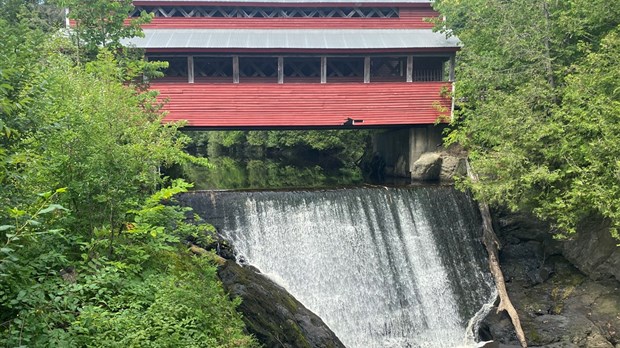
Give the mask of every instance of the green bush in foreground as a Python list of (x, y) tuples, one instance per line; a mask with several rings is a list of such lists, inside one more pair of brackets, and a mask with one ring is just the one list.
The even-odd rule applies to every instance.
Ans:
[[(60, 232), (42, 229), (44, 221), (31, 228), (12, 244), (29, 248), (17, 248), (2, 259), (0, 293), (3, 325), (0, 330), (0, 346), (113, 347), (256, 347), (256, 343), (243, 332), (244, 326), (235, 308), (239, 302), (230, 302), (217, 278), (214, 256), (198, 257), (190, 254), (180, 241), (189, 234), (205, 238), (212, 229), (208, 224), (192, 225), (184, 222), (185, 210), (168, 204), (164, 205), (160, 200), (169, 202), (173, 194), (185, 191), (187, 184), (176, 182), (171, 188), (163, 190), (146, 201), (141, 209), (134, 211), (134, 218), (127, 229), (117, 236), (113, 245), (106, 237), (80, 241), (80, 257), (72, 260), (72, 242)], [(37, 215), (45, 215), (48, 208), (61, 206), (46, 203)], [(114, 254), (109, 254), (109, 245), (116, 246)], [(16, 230), (3, 225), (4, 230)]]
[(253, 347), (257, 344), (243, 332), (244, 326), (235, 309), (236, 303), (229, 300), (217, 279), (213, 257), (197, 257), (189, 254), (182, 242), (188, 236), (207, 240), (212, 229), (208, 224), (195, 225), (186, 223), (186, 211), (171, 204), (174, 194), (185, 191), (189, 184), (170, 181), (160, 175), (160, 168), (192, 159), (182, 151), (187, 139), (177, 131), (178, 125), (161, 125), (161, 116), (153, 93), (143, 92), (133, 85), (126, 66), (140, 67), (144, 61), (121, 62), (103, 48), (95, 59), (81, 66), (71, 56), (75, 50), (67, 40), (32, 27), (30, 19), (4, 18), (0, 15), (0, 125), (0, 347)]

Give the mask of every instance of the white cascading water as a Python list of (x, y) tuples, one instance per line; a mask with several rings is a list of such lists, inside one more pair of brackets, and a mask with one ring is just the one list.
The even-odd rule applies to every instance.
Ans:
[(224, 236), (232, 242), (240, 258), (253, 265), (284, 287), (303, 304), (322, 318), (348, 348), (396, 347), (456, 347), (472, 345), (471, 336), (466, 333), (467, 322), (493, 295), (493, 286), (479, 239), (481, 225), (477, 208), (468, 196), (448, 187), (415, 187), (411, 188), (363, 188), (319, 191), (215, 192), (197, 192), (186, 196), (183, 200), (217, 227)]

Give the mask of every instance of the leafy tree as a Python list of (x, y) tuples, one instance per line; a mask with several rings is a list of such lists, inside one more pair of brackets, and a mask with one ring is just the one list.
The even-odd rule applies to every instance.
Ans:
[[(612, 221), (617, 229), (620, 221), (620, 140), (620, 73), (617, 66), (620, 61), (620, 27), (616, 27), (601, 39), (598, 49), (587, 54), (567, 77), (562, 106), (557, 112), (559, 140), (556, 146), (562, 160), (562, 178), (566, 180), (567, 188), (558, 194), (559, 198), (538, 209), (540, 214), (551, 216), (565, 226), (573, 226), (582, 217), (594, 212)], [(570, 214), (556, 214), (559, 210)]]
[(183, 241), (187, 236), (207, 242), (213, 230), (208, 224), (189, 224), (186, 220), (187, 211), (173, 205), (173, 195), (190, 187), (182, 182), (169, 182), (159, 174), (159, 168), (193, 159), (182, 151), (187, 138), (177, 131), (177, 125), (161, 125), (161, 115), (153, 93), (140, 91), (128, 80), (130, 61), (120, 62), (105, 48), (89, 63), (77, 66), (64, 52), (72, 52), (72, 46), (59, 37), (31, 27), (26, 17), (13, 22), (0, 18), (0, 32), (8, 36), (0, 41), (0, 214), (0, 346), (49, 346), (72, 347), (92, 346), (215, 347), (256, 347), (254, 340), (243, 333), (243, 325), (235, 309), (236, 302), (229, 301), (216, 278), (214, 254), (199, 259), (188, 253)]
[(31, 79), (41, 73), (42, 67), (39, 63), (40, 57), (39, 53), (45, 41), (45, 33), (38, 29), (32, 29), (26, 21), (11, 21), (0, 18), (0, 28), (5, 36), (0, 41), (0, 187), (0, 203), (5, 207), (12, 207), (19, 202), (23, 201), (24, 196), (17, 194), (16, 188), (22, 183), (21, 177), (26, 160), (23, 139), (36, 130), (45, 115), (38, 114), (34, 115), (27, 112), (30, 106), (38, 97), (45, 87), (30, 84)]
[(57, 4), (61, 7), (65, 7), (69, 9), (69, 18), (75, 21), (73, 31), (76, 43), (78, 47), (83, 46), (83, 55), (91, 59), (95, 57), (102, 47), (111, 51), (124, 50), (121, 43), (122, 39), (129, 38), (142, 35), (141, 25), (149, 21), (153, 16), (144, 12), (138, 17), (128, 19), (128, 15), (133, 9), (132, 0), (57, 0)]
[(73, 211), (73, 215), (81, 223), (87, 222), (90, 228), (103, 225), (118, 230), (124, 221), (125, 212), (135, 206), (144, 193), (152, 192), (162, 181), (157, 168), (181, 161), (183, 157), (182, 148), (185, 141), (175, 125), (160, 125), (161, 115), (152, 106), (155, 101), (153, 93), (136, 93), (122, 83), (122, 69), (117, 66), (110, 54), (102, 53), (98, 60), (87, 64), (83, 72), (80, 67), (73, 67), (61, 57), (52, 62), (45, 74), (36, 77), (32, 82), (36, 85), (46, 83), (48, 92), (34, 101), (30, 111), (47, 116), (46, 125), (40, 125), (27, 140), (31, 146), (41, 149), (30, 160), (33, 170), (25, 173), (33, 185), (52, 187), (67, 186), (69, 191), (64, 204)]
[[(0, 0), (1, 18), (12, 24), (28, 25), (32, 29), (41, 30), (47, 32), (51, 32), (61, 27), (64, 23), (64, 10), (57, 7), (43, 0)], [(27, 19), (27, 24), (22, 20)]]
[[(456, 98), (459, 102), (453, 129), (448, 137), (449, 141), (462, 143), (469, 149), (472, 165), (482, 178), (480, 184), (468, 183), (478, 198), (515, 209), (527, 209), (555, 223), (558, 233), (571, 233), (579, 221), (594, 214), (607, 218), (616, 227), (620, 225), (615, 209), (604, 208), (602, 202), (618, 207), (619, 202), (612, 175), (602, 173), (604, 168), (610, 169), (607, 161), (620, 155), (613, 146), (606, 149), (608, 156), (601, 156), (599, 141), (608, 144), (620, 141), (617, 136), (607, 131), (591, 132), (586, 130), (604, 125), (612, 126), (614, 122), (601, 123), (602, 110), (589, 109), (591, 113), (575, 103), (575, 84), (583, 79), (587, 71), (589, 78), (609, 82), (615, 69), (593, 70), (590, 61), (596, 57), (601, 60), (614, 58), (608, 48), (613, 37), (605, 37), (619, 25), (620, 4), (615, 2), (578, 0), (572, 1), (530, 0), (503, 1), (461, 0), (437, 0), (434, 5), (447, 17), (447, 27), (463, 41), (463, 47), (458, 57)], [(608, 107), (617, 112), (617, 98), (612, 89), (590, 87), (588, 99), (609, 101)], [(596, 171), (598, 187), (596, 195), (588, 193), (590, 187), (579, 183), (592, 183), (593, 168), (600, 168)]]

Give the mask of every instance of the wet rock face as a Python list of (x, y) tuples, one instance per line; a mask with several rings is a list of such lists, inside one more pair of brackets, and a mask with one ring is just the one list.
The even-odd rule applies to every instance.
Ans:
[(249, 331), (266, 347), (305, 348), (339, 348), (344, 346), (336, 336), (319, 317), (306, 308), (284, 289), (259, 272), (256, 268), (249, 266), (240, 266), (231, 260), (227, 260), (218, 270), (218, 274), (227, 292), (233, 297), (240, 297), (242, 302), (238, 309), (242, 312), (244, 321)]
[[(500, 261), (507, 281), (506, 285), (511, 299), (517, 309), (529, 346), (557, 347), (620, 348), (620, 282), (608, 277), (603, 280), (596, 280), (583, 273), (578, 269), (561, 254), (565, 247), (564, 242), (560, 243), (550, 238), (550, 233), (545, 231), (545, 225), (537, 222), (531, 216), (501, 215), (495, 220), (498, 224), (496, 231), (503, 245), (500, 255)], [(518, 344), (509, 318), (504, 313), (496, 314), (492, 312), (484, 321), (480, 335), (484, 339), (495, 339), (508, 346)]]
[(617, 246), (620, 242), (614, 239), (609, 232), (609, 227), (605, 222), (598, 219), (591, 219), (579, 225), (577, 237), (563, 244), (563, 255), (591, 278), (596, 279), (603, 279), (614, 278), (620, 282), (620, 247)]

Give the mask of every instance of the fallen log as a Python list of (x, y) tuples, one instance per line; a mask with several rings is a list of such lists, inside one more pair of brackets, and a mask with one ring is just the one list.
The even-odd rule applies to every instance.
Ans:
[[(498, 254), (501, 247), (500, 243), (493, 229), (492, 220), (488, 204), (482, 201), (478, 202), (483, 222), (483, 233), (482, 240), (488, 253), (490, 270), (494, 278), (500, 301), (497, 309), (497, 313), (505, 310), (509, 316), (515, 329), (516, 335), (520, 343), (523, 348), (527, 348), (527, 343), (520, 321), (518, 314), (511, 301), (508, 295), (503, 274), (499, 262)], [(479, 178), (470, 165), (469, 161), (466, 161), (467, 172), (470, 179), (475, 183), (479, 182)]]

